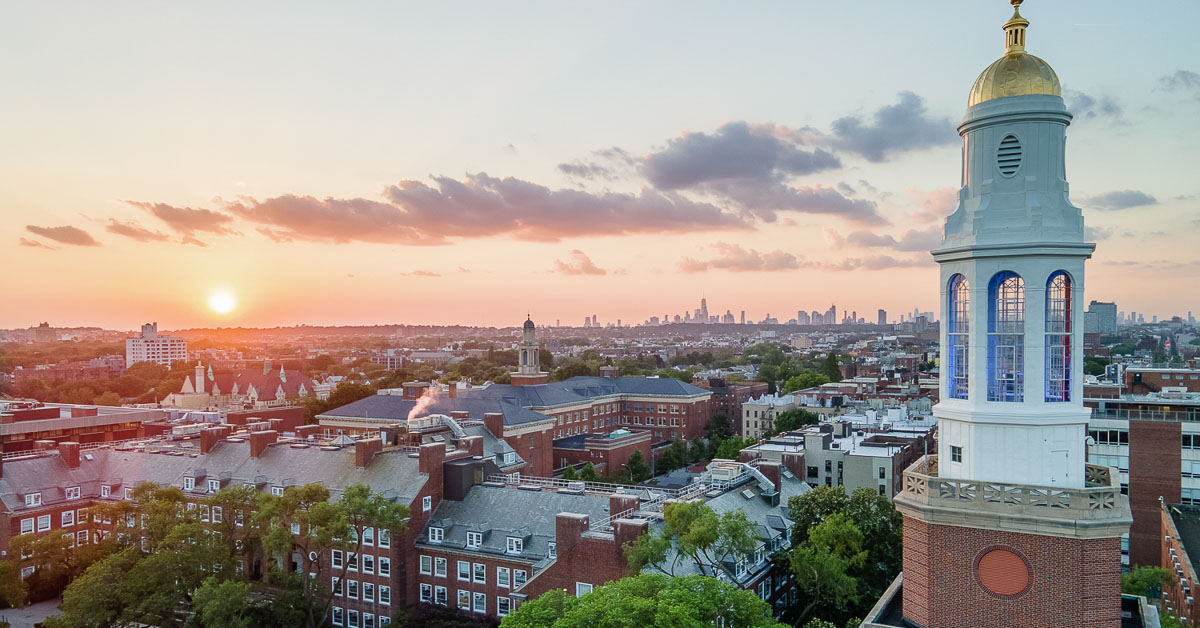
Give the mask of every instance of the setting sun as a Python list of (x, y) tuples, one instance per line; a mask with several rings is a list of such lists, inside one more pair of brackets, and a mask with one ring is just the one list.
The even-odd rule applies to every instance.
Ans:
[(230, 290), (218, 290), (210, 294), (208, 298), (208, 305), (211, 310), (219, 314), (227, 314), (233, 311), (238, 303), (236, 297)]

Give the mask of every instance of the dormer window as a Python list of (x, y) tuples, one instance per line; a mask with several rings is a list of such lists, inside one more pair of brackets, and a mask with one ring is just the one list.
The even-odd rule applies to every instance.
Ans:
[(516, 554), (520, 554), (523, 550), (523, 539), (516, 537), (507, 537), (507, 553)]
[(480, 547), (482, 543), (482, 533), (478, 532), (467, 532), (467, 536), (466, 547), (469, 548), (475, 549)]
[(106, 485), (100, 487), (100, 496), (103, 498), (109, 498), (111, 491), (111, 487)]
[(220, 489), (220, 480), (208, 480), (208, 491), (211, 493), (217, 493)]
[(444, 529), (440, 527), (431, 527), (429, 530), (429, 541), (433, 543), (441, 543), (444, 539)]
[(284, 493), (284, 487), (280, 486), (271, 486), (271, 494), (278, 497), (282, 497)]
[(125, 488), (124, 491), (124, 499), (127, 500), (131, 500), (133, 497), (133, 489), (129, 488)]
[(548, 558), (554, 559), (557, 557), (556, 550), (556, 542), (549, 542), (548, 547), (548, 553), (547, 551)]
[(195, 477), (185, 477), (183, 484), (184, 490), (194, 490), (195, 486)]
[(39, 491), (38, 493), (31, 493), (25, 495), (25, 505), (28, 507), (40, 506), (42, 503), (41, 495)]
[(74, 500), (79, 499), (81, 495), (81, 491), (80, 487), (71, 487), (66, 489), (65, 494), (65, 498), (69, 500)]

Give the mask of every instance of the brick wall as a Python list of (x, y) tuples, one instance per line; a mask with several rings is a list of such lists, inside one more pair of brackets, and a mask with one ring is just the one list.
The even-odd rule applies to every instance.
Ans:
[[(1172, 573), (1175, 577), (1163, 589), (1163, 598), (1169, 605), (1172, 613), (1184, 621), (1186, 625), (1195, 626), (1200, 618), (1194, 599), (1200, 591), (1195, 589), (1195, 576), (1194, 567), (1191, 563), (1191, 557), (1187, 555), (1173, 521), (1168, 511), (1169, 506), (1161, 506), (1160, 511), (1160, 566)], [(1193, 604), (1187, 604), (1188, 597), (1193, 597)], [(1175, 566), (1177, 560), (1179, 565), (1178, 571)], [(1183, 572), (1180, 576), (1179, 571)]]
[(634, 540), (648, 528), (645, 520), (616, 520), (613, 535), (585, 534), (590, 524), (589, 517), (581, 514), (561, 513), (557, 516), (556, 527), (557, 559), (531, 580), (519, 591), (528, 599), (534, 599), (550, 589), (562, 589), (572, 596), (576, 592), (576, 583), (587, 583), (596, 587), (621, 578), (629, 574), (629, 567), (623, 551), (623, 545)]
[(1133, 519), (1130, 535), (1130, 559), (1133, 564), (1146, 565), (1159, 565), (1161, 555), (1161, 544), (1159, 538), (1161, 523), (1159, 497), (1169, 503), (1179, 503), (1181, 496), (1181, 426), (1179, 422), (1157, 421), (1129, 421), (1129, 498)]
[[(905, 516), (903, 551), (903, 610), (906, 618), (925, 628), (989, 628), (1000, 625), (1030, 628), (1059, 627), (1119, 628), (1121, 624), (1120, 595), (1120, 538), (1084, 540), (930, 524)], [(993, 548), (1005, 548), (1022, 557), (1028, 566), (1028, 587), (1024, 592), (1006, 596), (993, 593), (981, 585), (976, 566), (978, 560)]]

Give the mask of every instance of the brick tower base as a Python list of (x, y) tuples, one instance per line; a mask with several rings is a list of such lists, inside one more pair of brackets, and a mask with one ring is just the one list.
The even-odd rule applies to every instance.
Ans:
[(991, 628), (1001, 626), (1119, 628), (1121, 624), (1121, 565), (1120, 536), (1128, 531), (1131, 520), (1128, 504), (1108, 468), (1088, 464), (1085, 488), (1037, 487), (976, 482), (937, 477), (936, 456), (927, 456), (905, 471), (905, 489), (894, 501), (904, 517), (902, 611), (905, 620), (922, 628)]

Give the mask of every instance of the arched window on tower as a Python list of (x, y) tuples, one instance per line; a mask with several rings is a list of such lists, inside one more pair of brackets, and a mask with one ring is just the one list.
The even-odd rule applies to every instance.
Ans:
[(1062, 270), (1051, 275), (1047, 283), (1046, 320), (1045, 330), (1046, 334), (1045, 395), (1045, 402), (1069, 402), (1071, 398), (1071, 346), (1072, 322), (1071, 318), (1072, 304), (1072, 283), (1070, 277)]
[(949, 297), (948, 310), (949, 323), (947, 328), (948, 338), (949, 398), (968, 399), (969, 377), (969, 283), (963, 275), (955, 274), (950, 280), (948, 288)]
[(1023, 402), (1024, 366), (1024, 344), (1025, 292), (1022, 278), (1010, 270), (995, 274), (989, 283), (988, 342), (987, 354), (988, 372), (988, 401), (1013, 402)]

